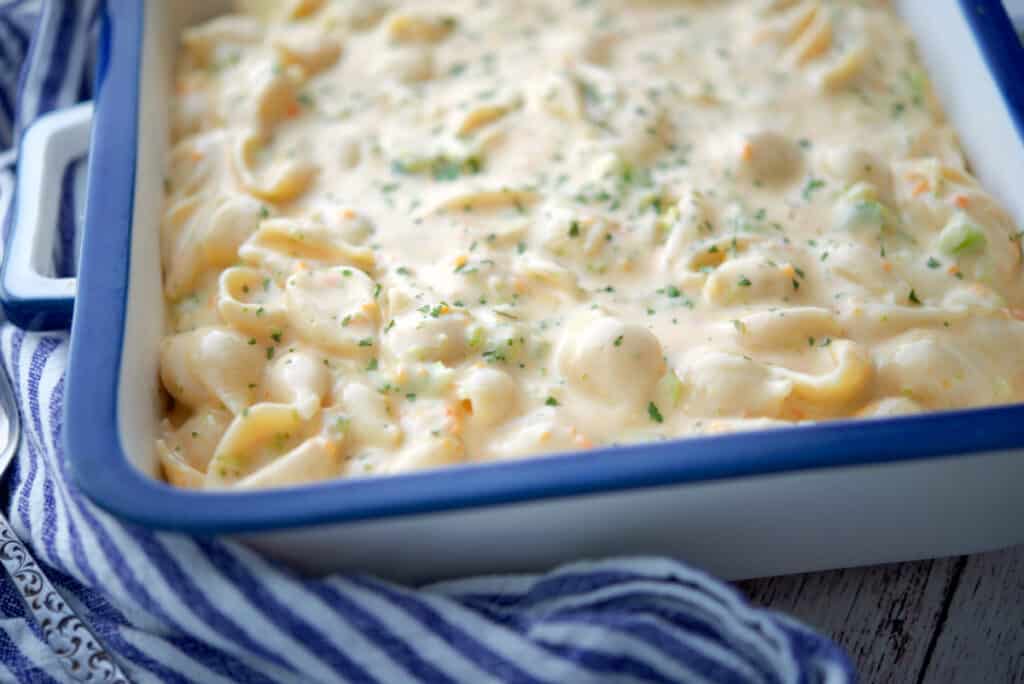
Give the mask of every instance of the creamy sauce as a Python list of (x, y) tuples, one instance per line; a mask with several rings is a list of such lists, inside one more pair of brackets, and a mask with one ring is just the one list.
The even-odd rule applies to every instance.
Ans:
[(444, 3), (443, 12), (418, 2), (248, 2), (249, 13), (221, 17), (183, 34), (162, 241), (169, 334), (162, 349), (161, 378), (172, 399), (158, 448), (169, 481), (189, 487), (270, 486), (842, 417), (888, 415), (1021, 401), (1024, 396), (1024, 302), (1019, 229), (970, 174), (899, 17), (882, 1), (661, 2), (654, 0), (469, 1)]

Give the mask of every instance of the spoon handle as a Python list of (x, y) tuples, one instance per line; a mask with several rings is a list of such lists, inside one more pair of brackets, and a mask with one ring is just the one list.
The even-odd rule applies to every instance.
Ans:
[(120, 667), (84, 623), (71, 609), (46, 577), (27, 549), (17, 537), (7, 520), (0, 514), (0, 562), (18, 589), (22, 598), (40, 627), (46, 642), (59, 658), (68, 673), (75, 681), (118, 684), (131, 684)]

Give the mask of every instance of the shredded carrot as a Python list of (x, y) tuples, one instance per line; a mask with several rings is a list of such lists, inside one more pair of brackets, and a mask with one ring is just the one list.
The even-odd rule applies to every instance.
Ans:
[(968, 208), (969, 201), (969, 197), (963, 194), (959, 194), (954, 197), (954, 204), (958, 207), (962, 209)]
[(796, 274), (793, 264), (788, 264), (783, 264), (780, 268), (785, 275), (790, 278), (795, 278)]
[(361, 310), (369, 316), (375, 315), (378, 311), (378, 305), (374, 302), (370, 301), (362, 305)]
[(201, 151), (194, 148), (190, 153), (191, 161), (196, 162), (201, 161), (206, 155)]
[(341, 217), (344, 219), (351, 219), (356, 217), (356, 213), (352, 208), (347, 208), (341, 211)]
[(462, 431), (462, 413), (457, 409), (461, 407), (458, 404), (446, 406), (445, 412), (450, 424), (448, 430), (453, 435), (459, 435)]
[(948, 273), (955, 276), (960, 271), (959, 267), (956, 264), (952, 264), (948, 269)]
[(286, 116), (289, 118), (294, 118), (298, 116), (301, 112), (301, 107), (298, 102), (292, 100), (289, 104), (286, 110)]
[(516, 278), (514, 282), (515, 291), (521, 294), (526, 292), (527, 288), (527, 285), (524, 279), (520, 278)]
[(594, 445), (592, 441), (584, 435), (580, 434), (575, 437), (576, 444), (582, 448), (592, 448)]
[(930, 183), (925, 179), (921, 179), (914, 187), (912, 193), (914, 197), (916, 197), (926, 192), (930, 189)]
[(472, 402), (469, 398), (461, 400), (461, 405), (466, 414), (473, 415), (473, 409)]
[(1017, 307), (1017, 308), (1009, 308), (1009, 314), (1014, 318), (1021, 321), (1024, 321), (1024, 308)]
[(454, 263), (457, 269), (463, 266), (468, 262), (468, 256), (464, 255), (459, 255), (454, 259)]
[(742, 145), (740, 156), (744, 161), (748, 161), (752, 159), (753, 151), (751, 143), (747, 142)]
[(891, 262), (887, 260), (883, 260), (882, 265), (883, 270), (888, 273), (892, 271), (893, 267), (892, 263)]

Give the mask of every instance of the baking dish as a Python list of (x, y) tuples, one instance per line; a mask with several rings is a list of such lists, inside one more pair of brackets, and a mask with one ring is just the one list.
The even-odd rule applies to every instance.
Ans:
[[(356, 568), (410, 581), (481, 572), (538, 569), (572, 558), (613, 554), (666, 553), (734, 578), (978, 551), (1024, 541), (1024, 429), (1024, 405), (879, 420), (850, 421), (597, 450), (578, 454), (252, 493), (200, 493), (171, 488), (152, 477), (158, 467), (152, 445), (158, 418), (156, 363), (163, 322), (157, 227), (162, 208), (162, 178), (167, 144), (169, 72), (181, 28), (217, 12), (215, 3), (112, 0), (105, 11), (95, 112), (87, 105), (37, 122), (23, 142), (15, 223), (2, 276), (4, 303), (13, 321), (36, 327), (66, 324), (75, 298), (64, 437), (72, 474), (81, 491), (113, 514), (147, 526), (193, 533), (230, 535), (309, 572)], [(934, 3), (926, 0), (901, 0), (896, 3), (920, 41), (923, 56), (981, 182), (1024, 224), (1024, 194), (1016, 191), (1024, 172), (1024, 85), (1014, 76), (1024, 71), (1024, 51), (997, 0)], [(85, 233), (77, 280), (52, 278), (41, 265), (52, 251), (55, 212), (46, 201), (62, 167), (84, 152), (92, 123)]]

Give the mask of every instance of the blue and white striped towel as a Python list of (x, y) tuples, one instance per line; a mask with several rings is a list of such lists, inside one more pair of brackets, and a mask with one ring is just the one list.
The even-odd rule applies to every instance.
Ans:
[[(89, 504), (68, 481), (60, 443), (68, 335), (29, 333), (5, 324), (0, 332), (0, 352), (19, 396), (25, 434), (13, 471), (4, 486), (6, 514), (73, 608), (80, 613), (137, 682), (493, 682), (844, 682), (854, 679), (848, 659), (835, 645), (786, 617), (752, 608), (731, 588), (699, 572), (665, 559), (627, 559), (573, 564), (546, 575), (476, 578), (411, 589), (364, 577), (301, 578), (233, 544), (151, 532), (114, 519)], [(54, 0), (44, 3), (0, 0), (0, 150), (15, 145), (25, 124), (43, 113), (89, 97), (90, 46), (99, 0)], [(0, 583), (0, 681), (63, 682), (65, 675), (24, 610), (10, 581)], [(63, 246), (53, 270), (70, 275), (74, 227), (74, 192), (81, 165), (65, 174)], [(13, 154), (0, 173), (13, 173)]]

